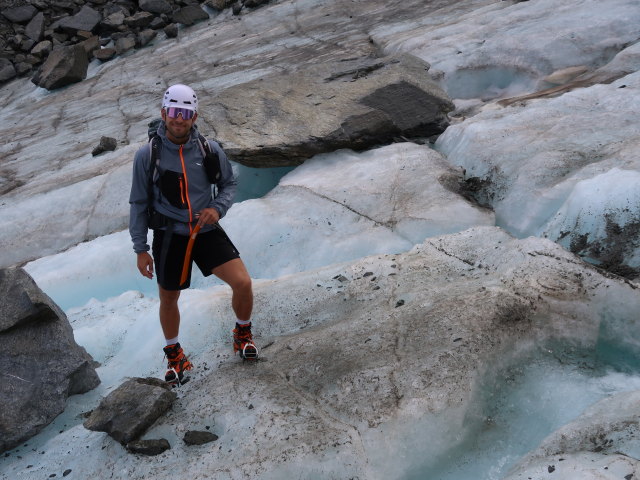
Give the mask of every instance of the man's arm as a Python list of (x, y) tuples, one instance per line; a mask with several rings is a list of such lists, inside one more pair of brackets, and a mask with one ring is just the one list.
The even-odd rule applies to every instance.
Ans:
[(130, 205), (129, 230), (133, 244), (133, 249), (137, 254), (150, 251), (147, 242), (148, 225), (149, 181), (148, 177), (149, 173), (149, 164), (150, 158), (148, 148), (140, 148), (134, 157), (132, 183), (129, 201)]
[(216, 210), (220, 218), (224, 217), (233, 203), (237, 187), (237, 181), (235, 177), (230, 163), (226, 155), (220, 146), (215, 142), (209, 141), (210, 147), (218, 153), (221, 172), (221, 180), (216, 184), (218, 191), (218, 195), (211, 202), (208, 207)]

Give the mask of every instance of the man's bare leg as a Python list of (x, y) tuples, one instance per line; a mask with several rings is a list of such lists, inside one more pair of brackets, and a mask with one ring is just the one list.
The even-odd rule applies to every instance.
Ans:
[(253, 305), (252, 281), (241, 259), (237, 258), (230, 261), (212, 270), (212, 273), (225, 282), (232, 288), (232, 307), (237, 318), (236, 327), (233, 331), (234, 345), (234, 351), (240, 354), (243, 359), (257, 360), (258, 356), (258, 351), (253, 340), (250, 321)]
[(177, 338), (179, 333), (180, 318), (180, 314), (178, 306), (178, 300), (180, 295), (180, 291), (167, 290), (158, 285), (159, 291), (160, 305), (159, 312), (160, 322), (166, 340)]
[(229, 261), (213, 269), (212, 273), (230, 286), (232, 290), (232, 307), (238, 320), (243, 321), (250, 321), (253, 305), (252, 281), (244, 264), (241, 259), (237, 258)]

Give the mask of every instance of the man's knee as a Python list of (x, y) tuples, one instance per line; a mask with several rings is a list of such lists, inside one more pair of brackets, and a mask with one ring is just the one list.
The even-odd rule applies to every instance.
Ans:
[(231, 285), (232, 289), (241, 292), (247, 293), (251, 293), (252, 289), (252, 278), (247, 274), (245, 275), (241, 275), (235, 280), (233, 285)]
[(169, 306), (176, 305), (178, 301), (180, 294), (180, 290), (167, 290), (159, 286), (159, 297), (161, 306)]

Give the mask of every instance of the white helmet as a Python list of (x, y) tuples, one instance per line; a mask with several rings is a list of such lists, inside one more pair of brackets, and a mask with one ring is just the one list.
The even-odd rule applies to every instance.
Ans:
[(193, 89), (183, 84), (177, 84), (169, 87), (165, 92), (162, 104), (162, 108), (175, 107), (183, 108), (197, 112), (198, 101), (197, 96)]

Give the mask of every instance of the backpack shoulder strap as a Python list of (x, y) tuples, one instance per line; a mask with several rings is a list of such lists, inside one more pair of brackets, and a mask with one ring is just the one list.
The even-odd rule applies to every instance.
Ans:
[(154, 135), (149, 141), (149, 154), (150, 160), (149, 167), (148, 186), (149, 204), (151, 205), (153, 198), (153, 187), (155, 179), (155, 175), (157, 171), (157, 167), (159, 162), (160, 143), (161, 143), (160, 137), (158, 135)]

